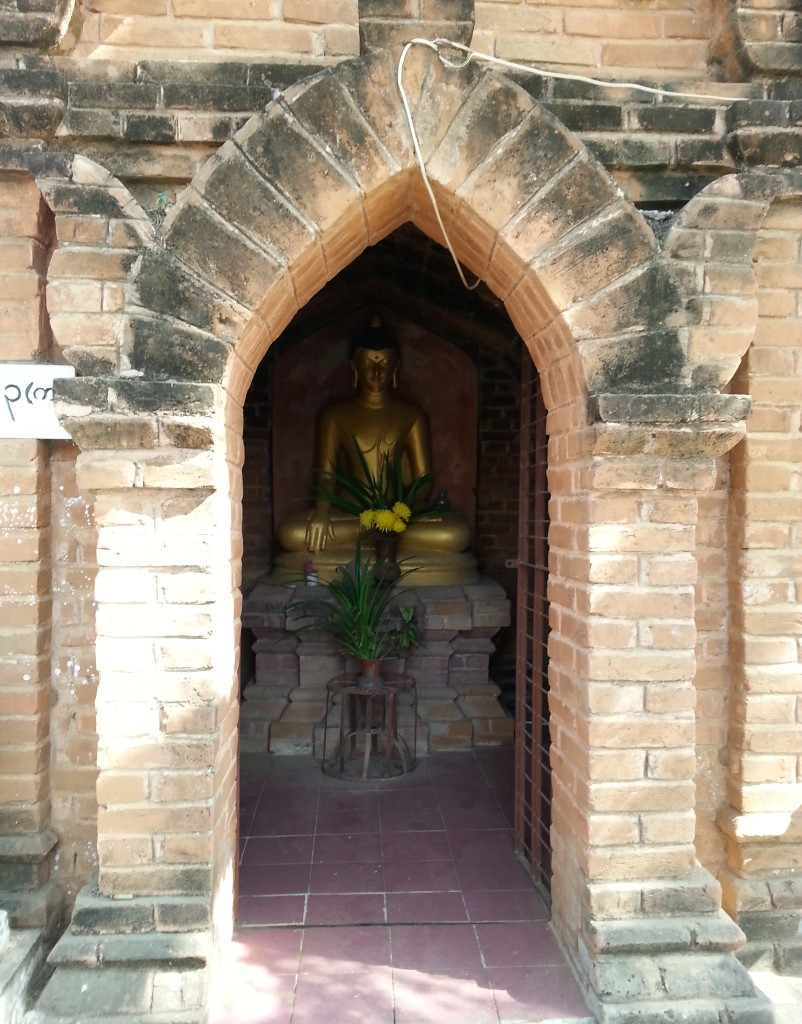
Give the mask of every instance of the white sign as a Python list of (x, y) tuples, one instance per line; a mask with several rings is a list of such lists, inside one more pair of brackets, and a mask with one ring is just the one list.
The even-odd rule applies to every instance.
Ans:
[(55, 378), (75, 377), (75, 370), (73, 366), (27, 363), (0, 363), (0, 438), (70, 439), (70, 435), (59, 423), (55, 414), (53, 399), (53, 382)]

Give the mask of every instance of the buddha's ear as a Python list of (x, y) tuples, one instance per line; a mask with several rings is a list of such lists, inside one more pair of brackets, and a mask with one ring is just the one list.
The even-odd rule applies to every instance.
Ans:
[(392, 387), (397, 390), (398, 384), (398, 378), (399, 364), (397, 359), (392, 374)]
[(358, 375), (356, 365), (354, 359), (350, 360), (351, 376), (351, 385), (354, 390), (358, 387)]

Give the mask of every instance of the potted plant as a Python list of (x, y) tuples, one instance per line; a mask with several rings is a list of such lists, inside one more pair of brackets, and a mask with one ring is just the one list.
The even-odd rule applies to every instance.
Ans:
[[(382, 575), (384, 559), (362, 558), (358, 541), (355, 558), (352, 564), (339, 567), (328, 587), (328, 593), (315, 598), (305, 598), (291, 603), (287, 609), (290, 614), (308, 617), (313, 620), (300, 628), (329, 635), (336, 643), (341, 652), (359, 660), (361, 664), (360, 687), (375, 688), (381, 685), (380, 665), (384, 657), (408, 650), (419, 641), (419, 632), (414, 616), (414, 608), (395, 605), (395, 582), (389, 585)], [(393, 628), (389, 619), (394, 612), (400, 613), (401, 627)], [(399, 569), (399, 581), (415, 571)]]

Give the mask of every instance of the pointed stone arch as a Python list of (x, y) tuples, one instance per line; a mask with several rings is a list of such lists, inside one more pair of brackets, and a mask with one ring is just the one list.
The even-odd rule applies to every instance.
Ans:
[[(129, 336), (120, 363), (143, 376), (223, 383), (238, 365), (246, 380), (268, 347), (306, 300), (366, 248), (409, 219), (437, 241), (442, 239), (416, 165), (395, 82), (395, 68), (388, 54), (375, 54), (304, 80), (270, 105), (209, 160), (178, 201), (165, 225), (160, 247), (146, 252), (136, 281)], [(558, 405), (579, 394), (610, 391), (643, 392), (687, 390), (683, 311), (671, 270), (643, 219), (577, 139), (521, 88), (496, 73), (477, 70), (447, 71), (428, 49), (412, 55), (405, 78), (427, 168), (447, 230), (460, 260), (501, 298), (540, 370), (550, 406)]]

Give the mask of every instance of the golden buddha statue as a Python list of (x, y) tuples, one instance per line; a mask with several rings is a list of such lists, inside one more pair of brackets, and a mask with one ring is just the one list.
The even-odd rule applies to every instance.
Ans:
[[(401, 455), (405, 483), (431, 473), (428, 418), (419, 407), (392, 394), (401, 359), (397, 343), (374, 316), (369, 327), (355, 338), (350, 351), (354, 397), (326, 406), (319, 416), (316, 475), (319, 489), (331, 489), (334, 469), (342, 459), (349, 475), (364, 480), (366, 468), (375, 479), (388, 459)], [(284, 551), (276, 560), (273, 578), (297, 577), (310, 562), (321, 582), (329, 582), (338, 567), (352, 561), (361, 528), (358, 517), (335, 507), (323, 497), (319, 497), (310, 513), (295, 514), (279, 526), (278, 539)], [(405, 569), (415, 569), (408, 583), (413, 586), (475, 582), (478, 578), (475, 558), (466, 551), (470, 541), (470, 529), (457, 515), (431, 513), (412, 519), (400, 535), (398, 555)]]

